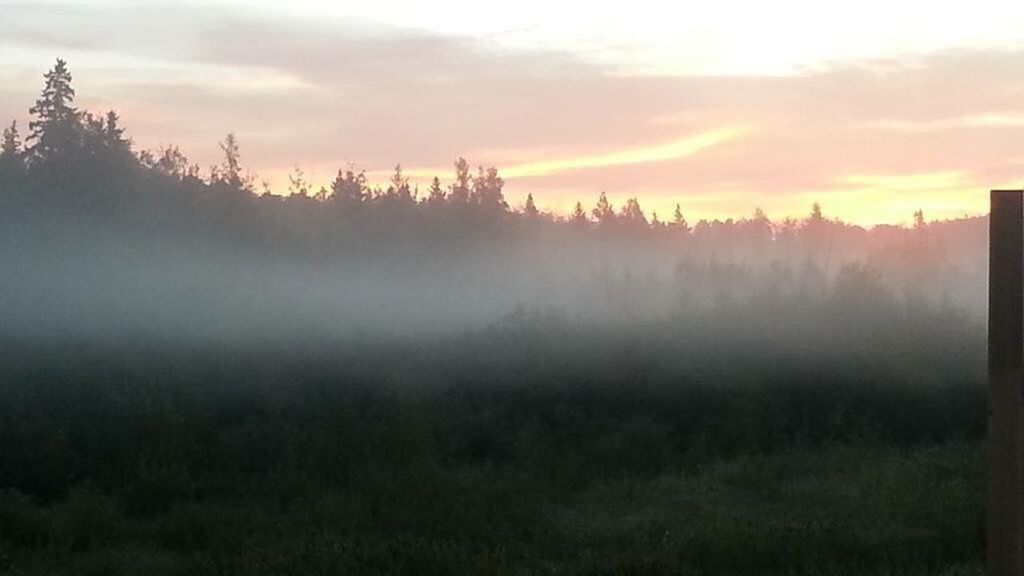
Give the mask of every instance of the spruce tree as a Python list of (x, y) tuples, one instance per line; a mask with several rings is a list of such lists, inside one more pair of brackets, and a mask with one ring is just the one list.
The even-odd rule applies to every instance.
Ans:
[(431, 204), (440, 204), (444, 202), (446, 195), (439, 179), (440, 178), (434, 177), (431, 183), (428, 193), (427, 202)]
[(449, 196), (450, 201), (454, 203), (468, 203), (472, 180), (469, 171), (469, 164), (465, 159), (460, 157), (455, 161), (455, 181), (451, 189), (451, 193)]
[(71, 84), (72, 77), (64, 60), (58, 59), (54, 68), (44, 75), (45, 85), (42, 94), (30, 110), (34, 118), (29, 125), (30, 129), (28, 155), (34, 161), (47, 161), (65, 157), (78, 142), (81, 130), (79, 112), (74, 106), (75, 91)]
[(583, 208), (581, 203), (577, 201), (571, 216), (570, 220), (573, 224), (582, 225), (586, 224), (588, 222), (586, 214)]
[(213, 178), (228, 185), (233, 188), (240, 189), (245, 188), (245, 183), (241, 175), (240, 160), (240, 149), (236, 138), (233, 133), (228, 133), (224, 141), (219, 144), (224, 156), (224, 161)]
[(532, 193), (529, 193), (526, 199), (524, 210), (524, 214), (529, 217), (533, 218), (539, 215), (539, 211), (536, 206)]
[(614, 208), (608, 200), (605, 192), (601, 192), (597, 205), (592, 212), (595, 219), (598, 223), (605, 224), (611, 223), (615, 218)]
[(20, 137), (16, 121), (13, 121), (10, 126), (4, 129), (0, 143), (0, 187), (15, 183), (21, 175), (24, 169), (24, 163)]
[(20, 136), (16, 121), (12, 121), (9, 127), (3, 129), (2, 141), (0, 144), (0, 158), (9, 159), (20, 158), (22, 152)]

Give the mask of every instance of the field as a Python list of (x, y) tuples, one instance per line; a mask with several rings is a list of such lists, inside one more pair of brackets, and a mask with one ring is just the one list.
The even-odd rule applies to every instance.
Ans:
[(981, 574), (983, 554), (984, 349), (980, 326), (960, 316), (931, 310), (902, 313), (887, 330), (858, 331), (883, 322), (869, 316), (816, 334), (740, 327), (711, 316), (682, 328), (671, 322), (609, 327), (537, 315), (513, 316), (486, 329), (448, 338), (351, 341), (329, 346), (165, 349), (123, 343), (113, 350), (76, 341), (49, 347), (12, 343), (4, 347), (0, 421), (0, 571), (15, 574)]

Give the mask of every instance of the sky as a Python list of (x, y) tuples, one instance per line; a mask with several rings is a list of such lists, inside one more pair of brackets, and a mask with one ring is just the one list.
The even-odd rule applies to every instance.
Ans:
[(174, 144), (204, 168), (219, 162), (218, 141), (232, 131), (240, 140), (243, 164), (277, 192), (286, 193), (289, 173), (298, 167), (315, 187), (330, 182), (337, 170), (354, 166), (382, 184), (398, 162), (423, 192), (433, 175), (450, 182), (453, 161), (462, 155), (474, 166), (496, 166), (507, 182), (506, 197), (516, 207), (532, 192), (539, 208), (565, 214), (578, 200), (589, 209), (603, 191), (617, 208), (634, 195), (646, 211), (667, 219), (678, 203), (689, 220), (749, 216), (759, 206), (773, 218), (804, 215), (818, 201), (827, 214), (862, 225), (909, 222), (918, 208), (931, 220), (986, 213), (988, 189), (1024, 186), (1024, 2), (863, 1), (691, 1), (568, 2), (533, 0), (499, 3), (461, 0), (283, 1), (107, 0), (0, 0), (0, 120), (16, 119), (24, 126), (45, 72), (59, 56), (70, 63), (80, 107), (93, 111), (118, 110), (138, 150)]

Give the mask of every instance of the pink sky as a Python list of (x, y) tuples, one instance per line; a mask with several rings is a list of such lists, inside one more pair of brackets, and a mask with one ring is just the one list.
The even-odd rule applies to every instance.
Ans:
[[(286, 10), (257, 1), (245, 6), (223, 2), (130, 2), (79, 1), (7, 3), (0, 47), (0, 118), (25, 121), (45, 71), (59, 55), (69, 61), (82, 107), (93, 110), (118, 109), (138, 149), (174, 143), (204, 167), (218, 161), (217, 141), (233, 130), (241, 141), (244, 164), (283, 193), (289, 172), (298, 165), (317, 186), (351, 163), (381, 183), (399, 161), (422, 187), (435, 174), (447, 181), (456, 156), (502, 170), (513, 206), (531, 191), (542, 209), (567, 212), (577, 200), (589, 207), (603, 190), (618, 207), (631, 195), (666, 218), (678, 202), (689, 219), (746, 216), (760, 206), (772, 217), (803, 214), (817, 200), (828, 213), (856, 223), (906, 222), (919, 207), (931, 220), (985, 212), (988, 188), (1024, 185), (1024, 11), (989, 14), (984, 20), (938, 8), (927, 22), (912, 20), (917, 13), (867, 1), (862, 10), (833, 16), (813, 3), (783, 2), (778, 12), (754, 14), (761, 24), (729, 26), (731, 13), (699, 8), (691, 15), (558, 8), (548, 15), (542, 2), (525, 2), (522, 11), (485, 18), (451, 0), (430, 12), (396, 0), (350, 12), (343, 4), (299, 1)], [(676, 17), (690, 24), (674, 28), (664, 23)], [(916, 26), (912, 44), (906, 41), (907, 26)]]

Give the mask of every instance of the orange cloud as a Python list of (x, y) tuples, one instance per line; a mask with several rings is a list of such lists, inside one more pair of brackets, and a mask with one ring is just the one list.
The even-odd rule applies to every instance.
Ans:
[[(530, 161), (507, 164), (499, 160), (496, 164), (502, 176), (507, 179), (549, 176), (562, 173), (591, 169), (624, 166), (687, 158), (707, 149), (736, 139), (752, 131), (750, 127), (725, 127), (704, 132), (684, 138), (657, 145), (626, 149), (596, 154), (573, 156), (559, 159)], [(403, 175), (416, 180), (426, 180), (436, 176), (445, 176), (451, 172), (451, 168), (403, 168)], [(392, 172), (377, 170), (366, 173), (372, 181), (382, 181), (388, 178)]]
[(898, 132), (929, 132), (963, 128), (1019, 128), (1024, 127), (1024, 115), (1018, 114), (1005, 114), (991, 113), (962, 116), (923, 121), (887, 120), (866, 123), (859, 126), (860, 128), (886, 130)]
[(602, 154), (554, 160), (540, 161), (512, 166), (503, 170), (504, 175), (510, 178), (544, 176), (562, 172), (605, 167), (630, 165), (671, 160), (689, 157), (703, 150), (732, 140), (749, 131), (748, 128), (729, 127), (705, 132), (697, 135), (656, 146), (623, 150)]

